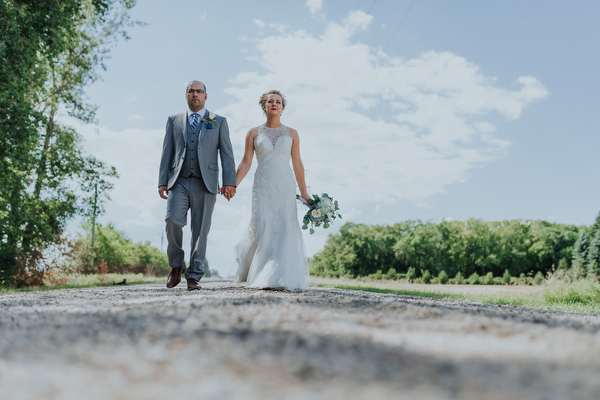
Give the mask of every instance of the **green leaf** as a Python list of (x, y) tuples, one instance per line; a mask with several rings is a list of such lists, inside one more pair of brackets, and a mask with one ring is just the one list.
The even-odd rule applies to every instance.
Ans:
[(309, 232), (310, 232), (311, 235), (315, 233), (313, 232), (315, 232), (313, 228), (311, 228)]

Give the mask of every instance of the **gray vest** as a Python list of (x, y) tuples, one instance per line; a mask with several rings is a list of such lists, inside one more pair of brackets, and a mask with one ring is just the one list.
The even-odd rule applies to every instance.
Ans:
[(193, 131), (190, 125), (188, 119), (187, 128), (187, 144), (185, 154), (184, 162), (181, 169), (180, 176), (185, 177), (189, 177), (193, 176), (197, 177), (201, 177), (200, 166), (199, 168), (198, 152), (197, 145), (198, 147), (199, 132), (201, 131), (202, 123), (199, 123)]

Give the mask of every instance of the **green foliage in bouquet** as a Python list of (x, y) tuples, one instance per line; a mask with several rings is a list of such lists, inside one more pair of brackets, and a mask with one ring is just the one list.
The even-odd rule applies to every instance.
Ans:
[[(327, 229), (336, 218), (343, 218), (339, 212), (338, 202), (333, 200), (327, 193), (322, 193), (321, 196), (315, 195), (307, 200), (309, 209), (304, 216), (302, 229), (305, 230), (309, 229), (310, 224), (310, 234), (314, 234), (314, 227), (324, 226), (322, 228)], [(301, 197), (297, 196), (298, 200)]]

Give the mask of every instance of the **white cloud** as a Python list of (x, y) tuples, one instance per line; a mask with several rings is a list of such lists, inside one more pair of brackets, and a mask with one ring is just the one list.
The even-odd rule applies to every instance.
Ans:
[(262, 29), (266, 26), (266, 23), (263, 21), (259, 19), (253, 19), (253, 22), (257, 28)]
[[(254, 58), (265, 72), (243, 72), (233, 78), (227, 92), (238, 100), (221, 111), (230, 119), (233, 132), (243, 132), (262, 121), (255, 103), (260, 93), (271, 88), (280, 88), (288, 96), (288, 106), (284, 114), (284, 123), (297, 129), (300, 133), (302, 154), (307, 171), (307, 180), (314, 192), (328, 191), (340, 200), (345, 207), (363, 209), (368, 204), (406, 200), (423, 205), (435, 194), (443, 193), (446, 186), (466, 180), (469, 171), (503, 156), (510, 143), (498, 134), (492, 119), (499, 115), (509, 120), (518, 118), (524, 107), (547, 96), (548, 92), (535, 77), (518, 77), (512, 89), (497, 87), (494, 78), (485, 76), (478, 66), (453, 53), (429, 51), (413, 59), (404, 59), (355, 41), (354, 35), (369, 28), (373, 18), (362, 11), (352, 11), (340, 23), (328, 22), (322, 35), (314, 35), (301, 31), (269, 36), (258, 41)], [(236, 149), (241, 151), (243, 136), (237, 137)]]
[(318, 13), (322, 10), (323, 2), (322, 0), (307, 0), (306, 5), (312, 15), (314, 15)]
[[(263, 21), (259, 19), (253, 19), (253, 22), (256, 27), (261, 31), (267, 27), (279, 33), (284, 33), (287, 28), (287, 25), (279, 23), (270, 23), (268, 24)], [(245, 36), (243, 40), (249, 39)]]
[(130, 121), (139, 121), (144, 119), (144, 116), (143, 116), (139, 114), (133, 114), (128, 117), (129, 122)]
[(269, 26), (272, 29), (280, 33), (284, 33), (287, 28), (287, 25), (279, 23), (270, 23)]
[(116, 167), (120, 176), (111, 195), (112, 201), (106, 206), (115, 212), (106, 213), (122, 224), (144, 227), (154, 225), (157, 212), (160, 217), (164, 216), (163, 204), (157, 193), (157, 171), (164, 131), (160, 129), (154, 130), (128, 129), (121, 131), (112, 131), (101, 127), (98, 134), (90, 126), (83, 126), (76, 129), (83, 134), (86, 149), (92, 149), (95, 157)]

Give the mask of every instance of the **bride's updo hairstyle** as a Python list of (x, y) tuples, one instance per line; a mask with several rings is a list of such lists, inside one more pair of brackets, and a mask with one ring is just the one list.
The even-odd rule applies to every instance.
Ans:
[(282, 99), (282, 107), (285, 108), (286, 106), (286, 99), (284, 95), (278, 90), (270, 90), (270, 91), (263, 93), (260, 98), (259, 103), (264, 114), (266, 115), (266, 111), (265, 109), (268, 95), (274, 94), (279, 95)]

